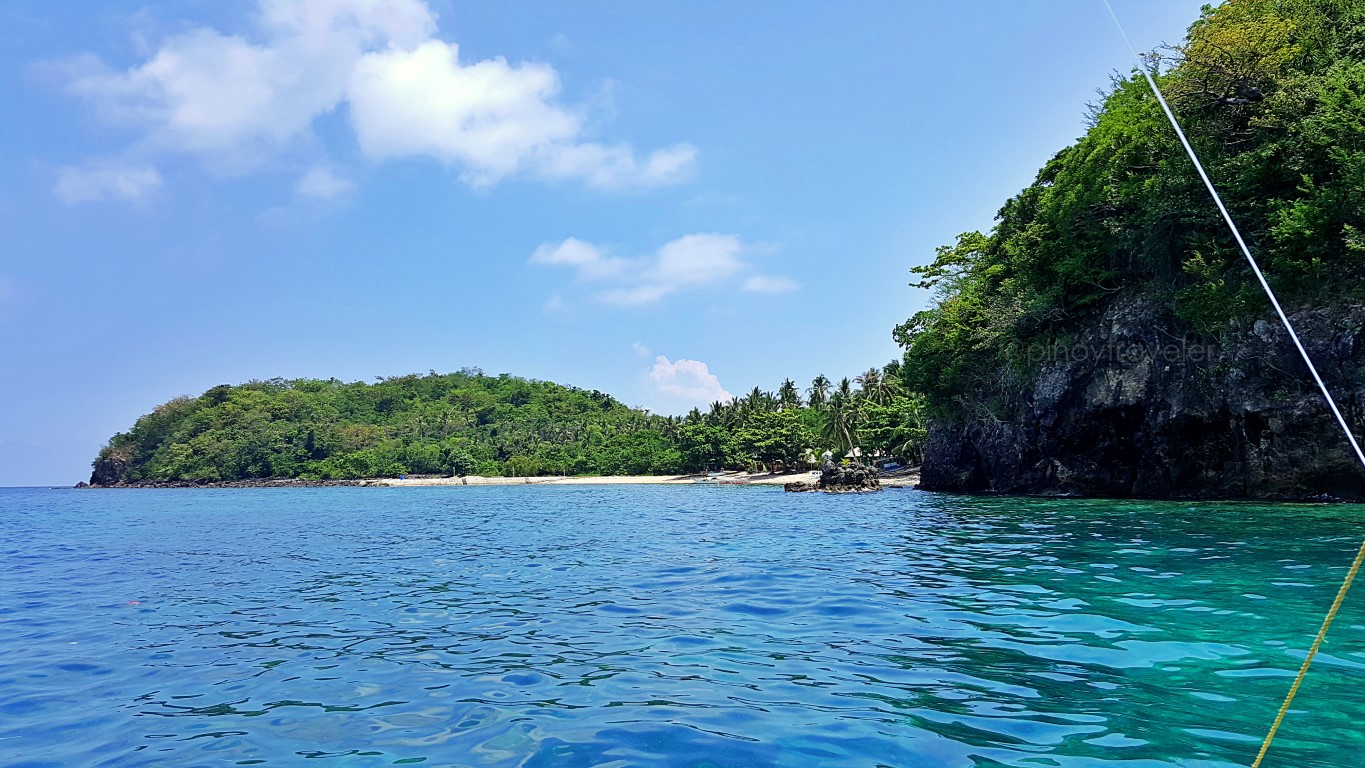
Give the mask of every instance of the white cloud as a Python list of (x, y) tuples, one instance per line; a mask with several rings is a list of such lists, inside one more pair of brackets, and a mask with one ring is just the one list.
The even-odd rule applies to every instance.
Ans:
[(108, 118), (146, 129), (148, 142), (159, 149), (208, 155), (224, 170), (244, 170), (283, 146), (306, 135), (317, 117), (336, 108), (344, 97), (346, 84), (357, 61), (369, 49), (416, 45), (436, 31), (435, 17), (421, 0), (259, 0), (256, 17), (261, 43), (201, 27), (166, 39), (147, 62), (118, 73), (96, 64), (74, 78), (70, 90), (94, 102)]
[(788, 292), (798, 288), (799, 284), (792, 279), (784, 276), (776, 276), (754, 275), (746, 280), (742, 286), (745, 291), (772, 294)]
[(686, 411), (692, 407), (704, 407), (715, 401), (726, 402), (735, 397), (722, 387), (717, 377), (709, 371), (707, 364), (698, 360), (682, 359), (672, 362), (665, 356), (659, 355), (648, 374), (648, 382), (657, 407), (651, 408), (657, 412), (665, 413)]
[(582, 279), (600, 279), (619, 274), (628, 266), (625, 260), (607, 257), (601, 249), (589, 243), (571, 237), (556, 245), (542, 244), (531, 257), (532, 263), (569, 266), (575, 268)]
[(654, 151), (641, 163), (628, 145), (605, 146), (600, 144), (554, 145), (541, 158), (542, 174), (552, 178), (583, 178), (589, 185), (601, 188), (619, 188), (633, 186), (659, 186), (687, 180), (691, 175), (697, 151), (693, 146), (685, 144)]
[(647, 346), (638, 341), (634, 341), (631, 346), (633, 351), (637, 354), (643, 357), (648, 357), (652, 354), (652, 350)]
[(81, 168), (67, 166), (59, 170), (54, 193), (62, 202), (69, 204), (106, 200), (140, 201), (160, 187), (162, 183), (161, 175), (154, 167), (142, 165), (127, 165), (115, 163), (103, 163)]
[[(588, 282), (604, 282), (610, 284), (593, 295), (600, 302), (617, 305), (638, 305), (654, 303), (676, 292), (726, 284), (752, 268), (743, 257), (750, 248), (733, 234), (696, 233), (684, 236), (663, 245), (652, 256), (635, 259), (611, 257), (601, 248), (572, 237), (558, 244), (547, 243), (540, 246), (531, 257), (531, 263), (564, 266), (574, 269), (578, 280)], [(743, 283), (745, 290), (775, 292), (792, 289), (796, 284), (786, 278), (755, 276)]]
[(628, 144), (607, 145), (585, 140), (585, 116), (558, 103), (559, 74), (547, 64), (507, 62), (503, 57), (462, 63), (457, 44), (436, 39), (436, 16), (423, 0), (258, 0), (252, 38), (202, 27), (165, 39), (143, 64), (118, 72), (88, 57), (75, 66), (69, 90), (93, 102), (106, 118), (144, 130), (144, 144), (154, 149), (200, 155), (222, 172), (244, 172), (292, 146), (313, 138), (312, 125), (319, 117), (345, 107), (361, 151), (375, 159), (421, 156), (434, 158), (453, 168), (466, 183), (483, 187), (520, 171), (552, 179), (576, 179), (597, 187), (649, 186), (683, 181), (691, 172), (696, 150), (684, 144), (655, 151), (640, 159)]
[(595, 187), (654, 186), (684, 180), (690, 172), (697, 150), (685, 144), (652, 152), (642, 163), (628, 145), (605, 146), (598, 143), (576, 143), (583, 130), (583, 117), (552, 103), (560, 88), (557, 71), (544, 64), (512, 65), (500, 58), (462, 65), (457, 44), (431, 40), (411, 51), (395, 50), (368, 54), (359, 60), (348, 89), (352, 120), (361, 149), (374, 158), (417, 155), (431, 156), (461, 170), (462, 179), (474, 186), (485, 186), (528, 166), (547, 178), (578, 178)]
[(744, 246), (735, 235), (707, 234), (691, 234), (665, 244), (658, 251), (657, 262), (652, 271), (652, 277), (661, 283), (679, 286), (712, 283), (727, 279), (743, 268), (744, 264), (738, 258)]
[(352, 120), (361, 149), (375, 159), (426, 154), (461, 170), (463, 180), (477, 186), (490, 184), (515, 171), (540, 153), (553, 155), (556, 146), (567, 146), (581, 131), (581, 118), (549, 103), (559, 90), (558, 76), (550, 66), (537, 64), (510, 65), (502, 58), (461, 65), (456, 44), (432, 40), (412, 50), (390, 50), (366, 55), (358, 62), (348, 87)]
[(299, 181), (296, 186), (296, 194), (301, 197), (319, 200), (336, 200), (349, 194), (354, 188), (354, 184), (350, 181), (329, 168), (324, 166), (318, 166), (309, 170)]

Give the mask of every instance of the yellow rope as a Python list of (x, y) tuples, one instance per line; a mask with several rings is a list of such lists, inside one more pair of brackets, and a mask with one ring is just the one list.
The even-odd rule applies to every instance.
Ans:
[(1365, 560), (1365, 542), (1362, 542), (1352, 565), (1343, 582), (1291, 687), (1251, 767), (1259, 768), (1308, 670), (1341, 606), (1350, 587)]
[[(1133, 55), (1134, 59), (1200, 176), (1260, 284), (1283, 324), (1358, 459), (1365, 466), (1365, 452), (1360, 445), (1284, 311), (1211, 180), (1162, 93), (1151, 70), (1144, 62), (1123, 27), (1109, 0), (1102, 0)], [(1270, 729), (1251, 768), (1259, 767), (1342, 603), (1365, 558), (1365, 542), (1362, 542), (1354, 561)]]

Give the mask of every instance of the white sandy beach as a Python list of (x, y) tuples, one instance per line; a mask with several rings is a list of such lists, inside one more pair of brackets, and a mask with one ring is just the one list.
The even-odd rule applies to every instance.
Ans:
[[(534, 484), (539, 485), (621, 485), (694, 484), (705, 475), (682, 475), (580, 476), (502, 477), (467, 476), (463, 477), (421, 477), (397, 478), (369, 481), (364, 485), (391, 487), (512, 485)], [(814, 482), (818, 478), (818, 473), (799, 472), (772, 474), (752, 474), (744, 472), (726, 472), (716, 478), (721, 484), (771, 485), (780, 486), (786, 483), (804, 481)], [(916, 468), (885, 474), (880, 477), (882, 487), (912, 487), (918, 484), (920, 474)]]

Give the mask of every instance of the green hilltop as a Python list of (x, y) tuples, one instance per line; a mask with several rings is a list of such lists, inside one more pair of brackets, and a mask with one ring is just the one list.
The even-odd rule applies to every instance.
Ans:
[(141, 417), (129, 431), (114, 436), (95, 461), (92, 485), (180, 482), (203, 483), (284, 478), (331, 480), (388, 477), (405, 474), (538, 476), (553, 475), (671, 474), (712, 469), (753, 469), (796, 465), (829, 447), (842, 452), (853, 445), (900, 456), (916, 450), (924, 431), (904, 418), (918, 402), (900, 392), (895, 365), (887, 372), (875, 368), (858, 377), (857, 387), (846, 378), (837, 385), (820, 376), (811, 388), (812, 406), (789, 380), (775, 393), (760, 391), (680, 417), (661, 416), (628, 407), (606, 394), (506, 375), (488, 376), (474, 368), (455, 373), (390, 377), (371, 383), (313, 379), (253, 381), (239, 386), (216, 386), (198, 397), (178, 397)]

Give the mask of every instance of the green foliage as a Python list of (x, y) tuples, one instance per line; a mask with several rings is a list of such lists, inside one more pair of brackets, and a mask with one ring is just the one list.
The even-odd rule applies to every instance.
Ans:
[(923, 396), (905, 390), (903, 363), (894, 361), (883, 368), (871, 368), (853, 379), (843, 378), (836, 384), (823, 374), (815, 377), (807, 391), (809, 399), (803, 404), (794, 381), (784, 381), (775, 395), (756, 388), (744, 397), (725, 403), (714, 403), (706, 414), (696, 411), (681, 420), (674, 433), (681, 452), (683, 468), (689, 471), (726, 468), (753, 469), (798, 468), (818, 464), (818, 456), (828, 449), (841, 459), (855, 447), (866, 457), (895, 458), (916, 464), (922, 459), (927, 423)]
[[(907, 350), (903, 378), (935, 414), (960, 418), (987, 415), (1009, 400), (1030, 371), (1025, 350), (1063, 338), (1088, 322), (1114, 295), (1136, 292), (1171, 301), (1190, 334), (1212, 334), (1265, 305), (1247, 267), (1143, 77), (1117, 79), (1085, 135), (1046, 164), (1033, 184), (1005, 204), (991, 233), (967, 233), (938, 251), (933, 263), (913, 269), (917, 286), (935, 289), (934, 304), (896, 328), (893, 336)], [(1328, 0), (1239, 0), (1206, 8), (1183, 44), (1153, 55), (1160, 84), (1277, 291), (1289, 303), (1365, 298), (1365, 206), (1365, 12), (1360, 4)]]
[(658, 428), (668, 420), (626, 407), (607, 395), (507, 376), (490, 377), (471, 370), (447, 375), (392, 377), (371, 384), (313, 380), (275, 380), (212, 388), (199, 398), (177, 398), (141, 418), (129, 432), (114, 436), (99, 458), (119, 457), (127, 464), (121, 478), (126, 482), (161, 480), (211, 481), (287, 477), (328, 480), (395, 476), (401, 474), (515, 474), (666, 471), (682, 463), (672, 444), (660, 449)]
[(897, 395), (884, 403), (869, 402), (865, 407), (862, 414), (863, 423), (860, 431), (863, 451), (869, 454), (879, 453), (885, 456), (898, 457), (910, 464), (921, 464), (924, 457), (924, 445), (927, 438), (927, 422), (924, 397), (918, 394), (910, 395)]
[(771, 467), (777, 462), (790, 467), (798, 462), (804, 451), (815, 444), (814, 436), (798, 410), (793, 408), (765, 411), (753, 414), (734, 434), (735, 448), (740, 456), (749, 457), (758, 463)]
[(719, 469), (733, 464), (732, 457), (737, 456), (739, 452), (728, 430), (717, 424), (707, 423), (705, 417), (699, 414), (690, 416), (687, 423), (678, 430), (678, 439), (683, 467), (690, 471), (700, 471), (710, 469)]
[[(798, 467), (828, 447), (842, 451), (857, 443), (867, 409), (868, 454), (876, 450), (900, 456), (915, 456), (923, 437), (917, 401), (902, 392), (899, 363), (860, 374), (856, 391), (848, 378), (832, 389), (828, 404), (805, 406), (790, 379), (774, 395), (757, 388), (748, 395), (684, 417), (664, 417), (629, 408), (605, 394), (507, 376), (489, 377), (474, 369), (446, 375), (392, 377), (372, 384), (314, 380), (274, 380), (213, 388), (198, 398), (178, 397), (138, 420), (131, 430), (114, 436), (95, 462), (121, 465), (121, 482), (162, 481), (204, 482), (293, 477), (320, 480), (373, 478), (412, 474), (537, 476), (544, 475), (674, 474), (719, 469)], [(822, 442), (818, 435), (837, 422), (839, 440)]]

